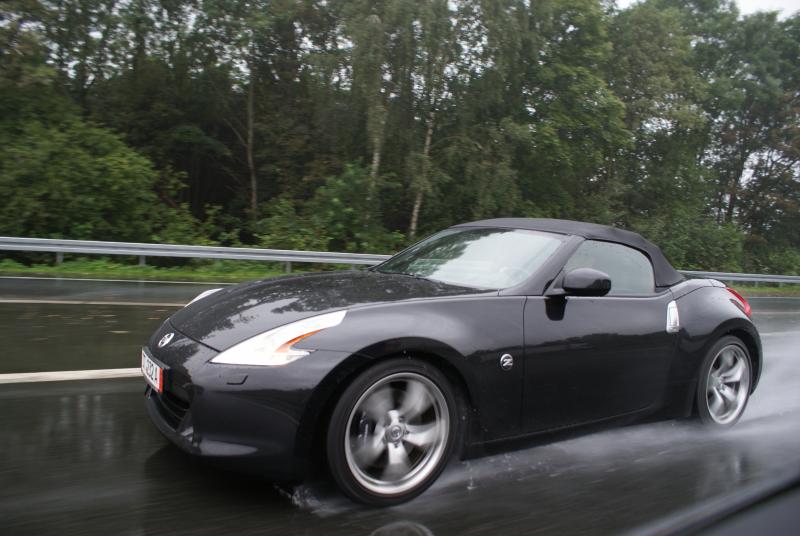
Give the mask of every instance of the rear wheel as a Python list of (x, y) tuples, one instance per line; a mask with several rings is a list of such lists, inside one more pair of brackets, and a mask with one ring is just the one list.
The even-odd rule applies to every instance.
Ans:
[(458, 399), (448, 380), (440, 371), (424, 361), (413, 359), (393, 359), (377, 365), (361, 374), (345, 391), (334, 409), (328, 431), (327, 452), (331, 474), (343, 492), (356, 501), (381, 506), (404, 502), (420, 494), (432, 484), (444, 468), (458, 439), (459, 421)]
[(746, 346), (739, 338), (732, 336), (724, 336), (712, 347), (706, 356), (699, 375), (696, 402), (698, 419), (706, 425), (728, 427), (736, 423), (742, 415), (749, 399), (752, 376), (752, 363)]

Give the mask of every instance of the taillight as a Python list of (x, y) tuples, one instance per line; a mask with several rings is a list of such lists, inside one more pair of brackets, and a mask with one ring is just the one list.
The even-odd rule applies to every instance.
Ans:
[(752, 310), (750, 305), (746, 299), (734, 289), (725, 287), (736, 299), (734, 302), (737, 306), (739, 306), (747, 317), (750, 318), (752, 317)]

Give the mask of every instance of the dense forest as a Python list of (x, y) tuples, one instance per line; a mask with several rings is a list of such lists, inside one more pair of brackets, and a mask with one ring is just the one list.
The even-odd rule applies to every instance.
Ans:
[(611, 224), (639, 231), (659, 244), (678, 268), (800, 273), (800, 14), (782, 19), (772, 12), (741, 16), (733, 2), (722, 0), (647, 0), (620, 10), (612, 1), (588, 0), (4, 0), (0, 18), (0, 235), (232, 245), (387, 253), (419, 237), (458, 222), (498, 216), (557, 217)]

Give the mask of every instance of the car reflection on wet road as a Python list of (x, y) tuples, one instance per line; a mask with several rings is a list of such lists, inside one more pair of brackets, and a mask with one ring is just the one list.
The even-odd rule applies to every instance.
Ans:
[[(740, 424), (726, 432), (701, 430), (687, 422), (666, 422), (633, 426), (451, 465), (437, 483), (418, 499), (396, 508), (377, 510), (354, 506), (323, 481), (285, 490), (258, 479), (222, 472), (198, 463), (166, 443), (147, 420), (141, 400), (143, 381), (136, 379), (97, 380), (0, 385), (0, 523), (4, 534), (409, 534), (612, 534), (641, 525), (707, 498), (731, 493), (744, 485), (766, 479), (800, 463), (800, 299), (754, 299), (755, 319), (763, 335), (765, 367), (761, 382)], [(0, 373), (131, 367), (138, 366), (140, 343), (175, 307), (117, 305), (121, 302), (182, 303), (200, 290), (140, 285), (135, 293), (126, 284), (105, 282), (101, 293), (89, 283), (66, 284), (54, 297), (41, 292), (24, 303), (0, 303), (0, 336), (5, 343)], [(24, 291), (14, 294), (0, 282), (0, 298), (26, 301)], [(41, 303), (60, 300), (91, 302), (88, 306)]]

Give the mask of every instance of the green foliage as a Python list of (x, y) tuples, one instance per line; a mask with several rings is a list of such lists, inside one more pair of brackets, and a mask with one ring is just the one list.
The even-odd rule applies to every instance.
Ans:
[(0, 13), (0, 234), (258, 246), (271, 248), (392, 252), (407, 240), (461, 221), (502, 216), (558, 217), (587, 220), (637, 229), (661, 245), (679, 268), (797, 272), (800, 247), (800, 14), (781, 19), (767, 12), (743, 17), (729, 0), (643, 0), (621, 10), (602, 0), (378, 0), (345, 0), (334, 2), (184, 0), (111, 3), (100, 0), (49, 2), (9, 0)]
[(174, 208), (166, 209), (158, 206), (160, 210), (154, 211), (156, 229), (152, 235), (152, 241), (157, 243), (178, 244), (209, 245), (215, 245), (216, 241), (210, 238), (218, 234), (215, 219), (220, 207), (207, 207), (207, 215), (205, 220), (200, 220), (192, 215), (187, 204), (184, 203)]
[(770, 252), (767, 262), (765, 264), (765, 269), (775, 271), (773, 273), (791, 275), (800, 275), (800, 252), (796, 249), (788, 249), (780, 251), (774, 251)]
[(16, 236), (61, 237), (88, 239), (149, 240), (152, 226), (150, 215), (157, 199), (152, 189), (158, 176), (149, 161), (130, 149), (108, 130), (85, 123), (77, 117), (59, 117), (55, 122), (42, 115), (23, 117), (10, 126), (6, 120), (0, 129), (0, 198), (4, 199), (4, 209), (0, 215), (0, 233)]
[(688, 270), (727, 271), (732, 272), (741, 271), (743, 234), (733, 225), (719, 225), (711, 218), (697, 214), (691, 210), (679, 208), (667, 214), (654, 215), (634, 223), (633, 228), (654, 243), (658, 244), (668, 259), (676, 266)]
[(329, 237), (318, 221), (298, 213), (292, 200), (286, 196), (282, 196), (273, 200), (262, 207), (261, 213), (268, 215), (255, 224), (255, 230), (258, 237), (260, 247), (271, 249), (326, 251), (328, 247)]
[[(279, 263), (268, 263), (241, 261), (192, 261), (179, 266), (163, 267), (150, 265), (142, 266), (117, 260), (79, 258), (74, 260), (68, 260), (58, 265), (40, 264), (27, 265), (8, 259), (0, 259), (0, 275), (26, 275), (92, 278), (141, 279), (175, 281), (237, 282), (278, 276), (284, 273)], [(302, 272), (302, 265), (297, 265), (294, 269)]]
[(369, 187), (370, 177), (367, 169), (359, 165), (348, 165), (342, 174), (328, 178), (323, 186), (318, 189), (308, 208), (314, 222), (313, 227), (318, 229), (329, 238), (328, 244), (332, 251), (371, 252), (392, 252), (404, 241), (403, 233), (386, 231), (381, 224), (376, 203), (369, 201), (365, 194)]

